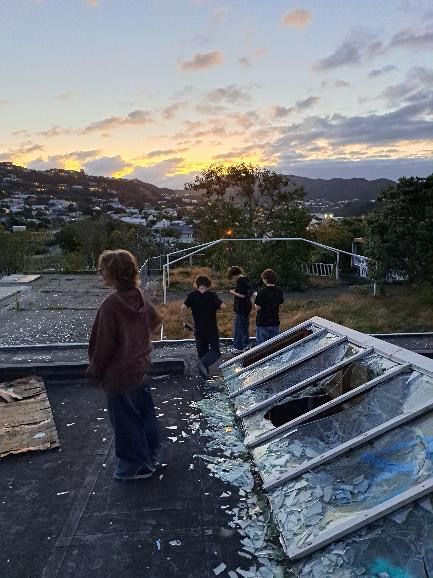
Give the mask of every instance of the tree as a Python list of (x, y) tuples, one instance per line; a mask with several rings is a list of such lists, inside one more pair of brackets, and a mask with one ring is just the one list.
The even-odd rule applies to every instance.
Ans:
[[(249, 164), (240, 163), (226, 167), (220, 164), (215, 164), (205, 169), (191, 183), (186, 183), (185, 188), (203, 192), (203, 198), (195, 214), (198, 238), (203, 242), (226, 237), (235, 238), (304, 237), (311, 217), (303, 204), (304, 191), (288, 178), (273, 171)], [(259, 280), (261, 271), (266, 268), (275, 268), (287, 286), (298, 287), (301, 283), (300, 262), (305, 259), (305, 248), (294, 244), (266, 242), (262, 244), (245, 242), (216, 247), (211, 253), (211, 261), (223, 267), (231, 263), (241, 264), (255, 280)]]
[(388, 275), (398, 275), (412, 281), (433, 281), (433, 174), (425, 178), (412, 177), (408, 178), (401, 178), (396, 185), (383, 192), (374, 209), (367, 219), (367, 238), (366, 253), (373, 261), (370, 266), (370, 275), (377, 281), (381, 281)]

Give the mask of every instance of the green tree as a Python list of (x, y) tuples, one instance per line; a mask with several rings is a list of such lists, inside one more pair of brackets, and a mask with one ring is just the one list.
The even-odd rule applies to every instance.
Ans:
[[(303, 204), (304, 192), (286, 176), (251, 164), (240, 163), (227, 167), (217, 163), (208, 167), (190, 183), (186, 183), (185, 188), (203, 192), (203, 196), (201, 204), (195, 214), (198, 239), (203, 242), (221, 238), (251, 238), (260, 239), (272, 237), (304, 237), (311, 217)], [(299, 287), (302, 279), (300, 264), (309, 250), (296, 243), (268, 242), (261, 244), (256, 242), (232, 243), (212, 249), (210, 262), (224, 266), (232, 263), (241, 264), (257, 282), (260, 277), (260, 272), (269, 267), (276, 269), (286, 286)]]
[(383, 192), (374, 209), (367, 219), (367, 238), (366, 253), (373, 261), (370, 266), (370, 275), (377, 281), (381, 281), (388, 275), (397, 274), (411, 281), (421, 282), (433, 280), (433, 174), (425, 178), (412, 177), (408, 178), (401, 178), (396, 185)]

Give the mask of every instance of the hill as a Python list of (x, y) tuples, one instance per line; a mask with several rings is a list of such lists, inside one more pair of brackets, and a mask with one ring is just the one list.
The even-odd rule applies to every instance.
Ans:
[(306, 195), (306, 199), (323, 199), (331, 202), (360, 200), (365, 201), (371, 201), (376, 200), (380, 193), (384, 190), (395, 184), (394, 181), (387, 179), (368, 180), (363, 178), (353, 178), (349, 179), (335, 178), (327, 180), (323, 179), (314, 179), (293, 175), (287, 175), (297, 184), (303, 186)]

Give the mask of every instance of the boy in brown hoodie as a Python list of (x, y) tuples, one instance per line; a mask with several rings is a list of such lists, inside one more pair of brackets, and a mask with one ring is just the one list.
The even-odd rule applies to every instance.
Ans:
[(105, 298), (98, 310), (92, 328), (89, 344), (89, 364), (88, 375), (104, 388), (107, 394), (108, 408), (115, 435), (115, 450), (118, 462), (114, 477), (120, 480), (131, 480), (151, 477), (157, 464), (160, 447), (160, 437), (154, 406), (149, 387), (145, 380), (146, 372), (150, 364), (151, 342), (151, 335), (160, 325), (161, 317), (151, 303), (148, 302), (139, 288), (139, 275), (137, 261), (131, 253), (123, 250), (103, 251), (99, 258), (98, 269), (106, 286), (112, 287), (115, 291)]

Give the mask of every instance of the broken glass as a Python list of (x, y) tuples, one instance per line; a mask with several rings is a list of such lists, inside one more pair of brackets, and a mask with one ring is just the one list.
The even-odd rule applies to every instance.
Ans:
[(307, 545), (323, 531), (335, 531), (341, 523), (350, 524), (350, 520), (406, 490), (432, 476), (433, 472), (433, 413), (431, 412), (420, 418), (389, 432), (358, 448), (354, 449), (326, 464), (315, 469), (270, 491), (268, 497), (281, 533), (283, 548), (292, 554)]
[[(239, 413), (250, 409), (257, 404), (280, 392), (301, 382), (359, 352), (359, 348), (350, 344), (349, 342), (343, 342), (314, 357), (293, 368), (279, 374), (256, 388), (246, 390), (233, 399), (236, 408)], [(305, 395), (305, 390), (301, 390), (303, 395)]]
[(400, 414), (433, 400), (433, 379), (416, 372), (399, 375), (379, 384), (361, 396), (350, 400), (341, 407), (341, 411), (329, 416), (318, 418), (313, 422), (302, 424), (293, 430), (283, 433), (253, 450), (253, 455), (264, 483), (269, 483), (272, 478), (279, 477), (312, 459), (358, 436)]
[(233, 376), (238, 374), (251, 364), (262, 358), (270, 356), (296, 342), (296, 338), (300, 339), (323, 329), (318, 326), (309, 324), (305, 327), (299, 326), (293, 330), (282, 333), (278, 336), (278, 339), (272, 340), (272, 345), (267, 347), (267, 342), (258, 347), (254, 347), (252, 351), (240, 358), (237, 357), (230, 361), (223, 364), (221, 368), (224, 379), (228, 380)]
[(295, 362), (305, 356), (313, 353), (329, 345), (341, 338), (327, 331), (325, 334), (315, 335), (306, 342), (297, 344), (286, 350), (283, 350), (271, 358), (264, 359), (263, 362), (249, 370), (247, 369), (240, 374), (226, 380), (226, 385), (231, 393), (243, 387), (247, 386), (251, 386), (267, 378), (277, 371), (282, 369), (289, 364)]

